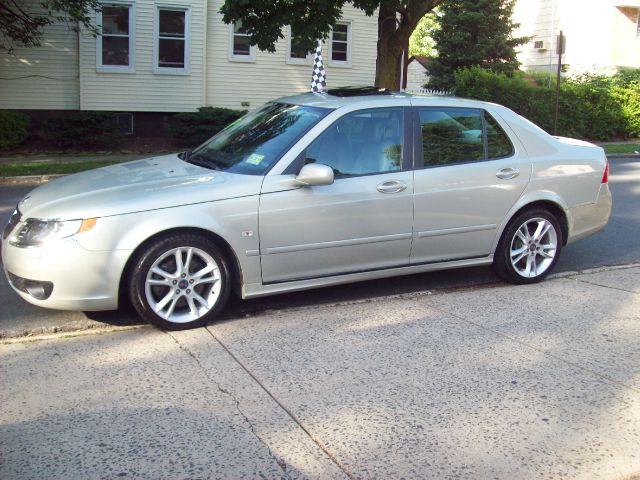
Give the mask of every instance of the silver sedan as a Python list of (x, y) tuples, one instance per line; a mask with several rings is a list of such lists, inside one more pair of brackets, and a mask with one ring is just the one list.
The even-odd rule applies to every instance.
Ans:
[(307, 94), (278, 99), (249, 114), (192, 151), (109, 166), (59, 179), (36, 189), (20, 202), (3, 234), (2, 251), (5, 272), (12, 287), (24, 299), (38, 306), (61, 309), (96, 310), (116, 309), (121, 299), (128, 298), (142, 317), (161, 328), (178, 329), (201, 326), (215, 318), (232, 291), (244, 298), (433, 270), (492, 264), (499, 275), (509, 282), (524, 284), (541, 281), (553, 268), (564, 246), (603, 229), (612, 209), (607, 160), (602, 149), (582, 141), (553, 137), (507, 108), (483, 102), (443, 97), (421, 97), (373, 90), (341, 89), (324, 94)]

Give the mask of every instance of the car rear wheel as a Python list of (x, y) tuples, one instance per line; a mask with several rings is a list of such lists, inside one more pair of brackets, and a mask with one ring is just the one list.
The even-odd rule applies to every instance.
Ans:
[(517, 284), (526, 284), (540, 282), (551, 272), (559, 257), (563, 240), (562, 233), (558, 220), (553, 214), (544, 209), (531, 209), (520, 214), (511, 221), (504, 232), (495, 253), (494, 266), (497, 274), (507, 281)]
[(228, 297), (230, 280), (229, 270), (223, 254), (215, 244), (204, 236), (191, 234), (173, 234), (158, 239), (145, 250), (138, 259), (132, 271), (129, 292), (132, 303), (137, 312), (147, 321), (165, 330), (181, 330), (202, 326), (212, 320), (223, 307)]

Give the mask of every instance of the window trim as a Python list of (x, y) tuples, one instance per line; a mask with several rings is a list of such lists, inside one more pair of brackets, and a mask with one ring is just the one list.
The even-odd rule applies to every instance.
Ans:
[[(104, 7), (114, 6), (119, 7), (127, 7), (129, 12), (129, 65), (104, 65), (102, 62), (102, 34), (96, 36), (96, 72), (101, 73), (135, 73), (135, 42), (136, 22), (135, 1), (131, 0), (113, 0), (100, 5)], [(101, 34), (102, 32), (102, 11), (96, 11), (96, 24), (100, 26)]]
[(288, 26), (287, 44), (287, 48), (286, 63), (294, 65), (308, 65), (312, 64), (314, 56), (314, 52), (309, 52), (305, 58), (291, 58), (292, 31), (291, 26)]
[[(505, 128), (497, 118), (485, 109), (481, 108), (450, 106), (414, 106), (412, 116), (413, 124), (414, 158), (414, 170), (418, 171), (427, 169), (448, 167), (469, 164), (478, 164), (484, 162), (496, 161), (514, 157), (517, 153), (514, 141)], [(441, 110), (445, 109), (466, 110), (480, 112), (482, 125), (483, 153), (484, 158), (481, 160), (465, 160), (446, 164), (430, 165), (424, 165), (424, 156), (421, 124), (419, 114), (420, 109), (432, 109)], [(485, 115), (490, 115), (500, 127), (508, 139), (512, 147), (511, 154), (505, 156), (489, 158), (488, 153), (488, 141)]]
[[(191, 71), (190, 55), (191, 49), (191, 6), (183, 6), (174, 4), (156, 3), (155, 10), (153, 36), (153, 73), (160, 75), (190, 75)], [(184, 52), (184, 68), (162, 67), (159, 66), (159, 48), (160, 34), (159, 30), (160, 26), (160, 10), (176, 11), (185, 13)]]
[(337, 21), (335, 25), (347, 25), (347, 61), (333, 60), (333, 34), (334, 32), (332, 27), (329, 45), (329, 65), (342, 68), (352, 68), (352, 28), (353, 24), (352, 20)]
[(235, 35), (238, 35), (234, 32), (235, 26), (235, 22), (232, 22), (229, 26), (229, 43), (228, 60), (235, 62), (256, 63), (256, 53), (257, 49), (256, 45), (250, 45), (250, 51), (249, 55), (240, 55), (234, 54), (234, 43)]

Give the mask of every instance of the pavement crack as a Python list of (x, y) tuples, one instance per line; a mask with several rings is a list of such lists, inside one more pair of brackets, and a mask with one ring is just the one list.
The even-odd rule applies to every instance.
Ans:
[(268, 444), (256, 431), (255, 426), (246, 413), (242, 410), (239, 399), (229, 390), (224, 388), (215, 378), (211, 376), (206, 368), (201, 362), (197, 355), (185, 346), (169, 331), (164, 332), (176, 343), (179, 348), (194, 360), (197, 365), (202, 371), (207, 379), (216, 386), (217, 390), (230, 398), (233, 402), (238, 413), (247, 425), (251, 433), (267, 450), (269, 455), (276, 463), (283, 472), (285, 478), (291, 478), (288, 471), (286, 461), (276, 455)]
[(618, 287), (600, 284), (595, 282), (591, 282), (583, 279), (574, 277), (570, 277), (571, 279), (576, 281), (579, 282), (591, 285), (618, 291), (622, 291), (627, 293), (638, 294), (639, 292)]
[(212, 337), (229, 355), (257, 384), (291, 419), (309, 438), (344, 474), (350, 480), (357, 478), (351, 473), (347, 469), (315, 436), (306, 428), (300, 419), (292, 412), (279, 400), (275, 396), (253, 373), (248, 367), (244, 365), (218, 337), (211, 331), (209, 327), (204, 327)]
[(635, 392), (639, 392), (640, 388), (625, 383), (610, 377), (597, 371), (572, 361), (567, 360), (544, 349), (533, 346), (518, 339), (482, 324), (465, 318), (433, 304), (430, 305), (433, 309), (450, 316), (458, 320), (487, 331), (547, 356), (597, 377), (602, 381), (608, 382), (617, 385)]

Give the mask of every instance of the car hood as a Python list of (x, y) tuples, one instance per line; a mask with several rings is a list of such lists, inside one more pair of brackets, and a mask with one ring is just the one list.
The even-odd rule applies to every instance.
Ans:
[(63, 220), (109, 216), (240, 197), (259, 194), (262, 176), (232, 174), (208, 169), (184, 162), (175, 154), (117, 164), (60, 178), (35, 189), (19, 203), (19, 209), (24, 218), (42, 218)]

